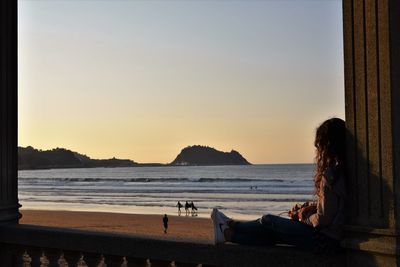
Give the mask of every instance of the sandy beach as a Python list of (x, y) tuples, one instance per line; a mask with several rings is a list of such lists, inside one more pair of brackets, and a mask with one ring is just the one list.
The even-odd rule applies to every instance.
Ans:
[(164, 214), (156, 215), (124, 214), (120, 213), (91, 212), (71, 211), (24, 210), (20, 210), (23, 216), (19, 223), (24, 224), (31, 224), (44, 226), (59, 227), (87, 230), (127, 234), (136, 236), (170, 240), (175, 240), (202, 243), (212, 243), (213, 237), (213, 231), (211, 219), (193, 217), (189, 216), (169, 216), (169, 226), (167, 234), (164, 234), (162, 220)]

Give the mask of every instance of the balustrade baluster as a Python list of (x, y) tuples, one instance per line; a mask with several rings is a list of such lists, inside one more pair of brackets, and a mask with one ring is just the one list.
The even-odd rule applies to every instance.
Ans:
[(32, 259), (26, 250), (25, 251), (22, 255), (22, 266), (25, 267), (31, 267)]
[(106, 264), (104, 255), (101, 255), (100, 258), (100, 260), (98, 264), (97, 263), (97, 267), (107, 267), (107, 264)]
[(59, 258), (57, 260), (58, 267), (69, 267), (68, 263), (64, 256), (64, 254), (65, 253), (61, 252)]
[(46, 255), (45, 256), (45, 252), (42, 252), (41, 256), (39, 258), (40, 263), (40, 267), (48, 267), (50, 263), (50, 262)]
[(126, 257), (124, 257), (122, 258), (122, 262), (120, 266), (121, 267), (128, 267), (128, 262)]
[(88, 267), (88, 264), (87, 266), (85, 259), (84, 261), (84, 256), (82, 253), (81, 256), (78, 261), (77, 263), (77, 267)]

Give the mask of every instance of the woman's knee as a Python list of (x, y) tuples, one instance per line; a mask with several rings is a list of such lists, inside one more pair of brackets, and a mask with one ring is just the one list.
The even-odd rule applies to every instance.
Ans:
[(273, 222), (277, 220), (275, 219), (279, 217), (278, 216), (270, 214), (267, 214), (261, 217), (261, 221), (262, 223), (265, 222)]
[(278, 216), (272, 215), (273, 214), (269, 214), (262, 216), (260, 219), (260, 223), (264, 226), (271, 228), (273, 228), (277, 220)]

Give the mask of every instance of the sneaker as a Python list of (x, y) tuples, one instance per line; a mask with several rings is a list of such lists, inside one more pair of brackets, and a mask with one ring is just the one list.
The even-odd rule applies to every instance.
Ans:
[(224, 233), (225, 229), (229, 228), (228, 223), (231, 219), (221, 212), (218, 209), (214, 208), (211, 214), (212, 222), (213, 220), (214, 232), (214, 243), (217, 244), (223, 243), (226, 241), (224, 235)]

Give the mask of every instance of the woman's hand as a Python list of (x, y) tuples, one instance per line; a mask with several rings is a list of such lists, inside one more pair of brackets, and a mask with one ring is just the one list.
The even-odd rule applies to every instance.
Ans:
[(302, 204), (298, 203), (293, 206), (291, 210), (288, 211), (288, 216), (293, 220), (297, 221), (301, 221), (307, 218), (313, 214), (317, 212), (316, 204), (313, 202), (306, 202)]
[(289, 210), (288, 213), (288, 217), (293, 220), (297, 221), (299, 220), (298, 216), (298, 212), (293, 210)]
[(307, 206), (302, 208), (298, 211), (298, 215), (299, 221), (302, 221), (306, 219), (312, 215), (313, 214), (317, 212), (317, 207), (313, 205), (309, 206)]
[(289, 218), (295, 221), (298, 221), (299, 219), (299, 217), (297, 215), (298, 210), (301, 209), (301, 206), (298, 202), (297, 204), (293, 206), (291, 210), (288, 211), (288, 214)]
[(299, 219), (298, 215), (298, 211), (302, 208), (302, 205), (298, 203), (294, 205), (291, 209), (291, 210), (288, 211), (288, 216), (293, 220), (298, 221)]

